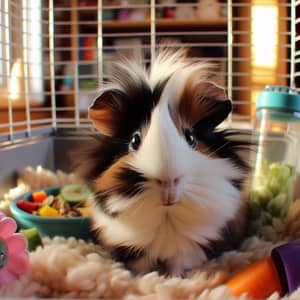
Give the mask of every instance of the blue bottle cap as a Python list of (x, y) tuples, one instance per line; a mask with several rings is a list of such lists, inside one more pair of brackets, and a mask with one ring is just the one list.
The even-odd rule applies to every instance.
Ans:
[(296, 89), (284, 86), (266, 86), (264, 91), (258, 95), (256, 106), (256, 117), (261, 120), (262, 116), (262, 113), (261, 109), (270, 109), (269, 118), (273, 120), (285, 122), (300, 122), (300, 95), (297, 94)]
[(266, 86), (264, 91), (258, 95), (256, 106), (257, 109), (266, 108), (277, 110), (280, 110), (288, 112), (300, 112), (300, 95), (298, 95), (295, 89), (289, 87), (283, 86)]

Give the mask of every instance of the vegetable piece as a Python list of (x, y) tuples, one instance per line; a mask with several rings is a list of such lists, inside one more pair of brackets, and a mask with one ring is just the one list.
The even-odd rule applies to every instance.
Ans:
[(47, 196), (46, 192), (42, 190), (42, 191), (33, 192), (32, 194), (32, 198), (35, 203), (42, 203), (47, 197)]
[(76, 208), (76, 212), (77, 210), (79, 214), (81, 216), (90, 216), (91, 214), (91, 208), (89, 207), (80, 207)]
[(43, 245), (42, 242), (41, 238), (37, 229), (35, 228), (31, 228), (27, 229), (24, 229), (20, 230), (20, 233), (25, 236), (28, 242), (27, 247), (29, 252), (30, 251), (34, 251), (38, 246)]
[(38, 213), (40, 216), (49, 217), (58, 217), (60, 216), (59, 212), (55, 209), (49, 206), (50, 205), (47, 205), (43, 206), (39, 209)]
[(294, 174), (294, 168), (290, 165), (286, 163), (282, 162), (274, 162), (270, 164), (264, 160), (260, 174), (256, 175), (255, 182), (252, 192), (251, 196), (252, 200), (258, 203), (264, 207), (266, 207), (272, 199), (279, 196), (279, 198), (276, 202), (275, 207), (275, 212), (282, 207), (287, 204), (291, 195), (291, 191)]
[(234, 296), (239, 296), (246, 292), (250, 297), (252, 297), (255, 299), (264, 299), (271, 295), (273, 292), (278, 291), (281, 296), (283, 295), (283, 292), (279, 276), (271, 257), (267, 257), (260, 260), (251, 265), (247, 268), (242, 271), (231, 278), (226, 284), (229, 288)]
[(273, 162), (271, 163), (266, 160), (263, 160), (261, 166), (260, 171), (255, 174), (254, 173), (252, 189), (250, 193), (250, 219), (253, 224), (249, 226), (249, 235), (257, 234), (265, 239), (275, 241), (280, 239), (283, 232), (284, 222), (281, 222), (276, 228), (272, 225), (273, 219), (278, 219), (285, 220), (292, 199), (293, 191), (293, 184), (295, 177), (295, 168), (286, 162)]
[(16, 203), (17, 207), (26, 212), (32, 214), (34, 210), (36, 210), (38, 205), (35, 203), (28, 201), (24, 199), (22, 199)]
[(60, 196), (71, 206), (76, 205), (87, 200), (90, 196), (91, 193), (87, 186), (83, 184), (71, 184), (69, 185), (63, 186), (60, 192)]

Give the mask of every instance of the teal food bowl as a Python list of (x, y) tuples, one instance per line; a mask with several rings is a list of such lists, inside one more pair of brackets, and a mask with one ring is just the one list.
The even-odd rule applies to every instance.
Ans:
[[(56, 237), (54, 236), (73, 237), (81, 239), (89, 239), (93, 237), (91, 229), (91, 218), (86, 216), (74, 217), (48, 217), (40, 216), (28, 213), (21, 209), (17, 206), (17, 202), (23, 199), (28, 201), (32, 201), (32, 195), (33, 191), (20, 196), (16, 200), (11, 202), (10, 207), (11, 212), (16, 221), (21, 229), (36, 228), (41, 236)], [(47, 195), (57, 196), (60, 192), (61, 187), (52, 187), (43, 189)]]

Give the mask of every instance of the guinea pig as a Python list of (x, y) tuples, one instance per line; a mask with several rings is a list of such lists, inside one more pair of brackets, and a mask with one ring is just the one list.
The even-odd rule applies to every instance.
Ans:
[(147, 68), (136, 61), (124, 60), (116, 63), (111, 80), (104, 85), (99, 95), (89, 109), (89, 116), (96, 128), (95, 144), (81, 163), (83, 176), (90, 184), (95, 196), (92, 215), (93, 225), (98, 240), (117, 260), (122, 262), (136, 274), (143, 274), (150, 271), (159, 270), (171, 276), (183, 276), (186, 271), (200, 266), (209, 259), (218, 255), (223, 251), (236, 247), (243, 237), (246, 225), (247, 205), (243, 192), (243, 184), (247, 171), (247, 165), (238, 152), (246, 143), (236, 138), (236, 131), (220, 129), (218, 125), (224, 121), (232, 110), (232, 105), (223, 88), (212, 82), (208, 78), (210, 66), (202, 61), (189, 58), (184, 50), (173, 51), (165, 49), (158, 53), (151, 66)]

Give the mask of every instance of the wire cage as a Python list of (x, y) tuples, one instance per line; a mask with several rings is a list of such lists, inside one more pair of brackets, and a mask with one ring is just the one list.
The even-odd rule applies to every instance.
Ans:
[(229, 96), (233, 102), (233, 112), (228, 125), (249, 128), (255, 107), (256, 96), (267, 84), (300, 87), (300, 76), (299, 17), (300, 1), (274, 0), (196, 0), (192, 1), (168, 0), (32, 0), (1, 0), (0, 6), (0, 168), (1, 186), (6, 187), (13, 177), (13, 171), (23, 166), (41, 164), (48, 168), (67, 167), (68, 163), (64, 158), (67, 151), (73, 144), (74, 138), (69, 139), (72, 131), (90, 126), (87, 114), (88, 106), (97, 94), (102, 82), (110, 78), (111, 64), (121, 55), (132, 57), (137, 55), (142, 56), (146, 65), (150, 64), (158, 47), (166, 44), (170, 47), (188, 47), (190, 56), (214, 62), (216, 67), (214, 80), (225, 87)]

